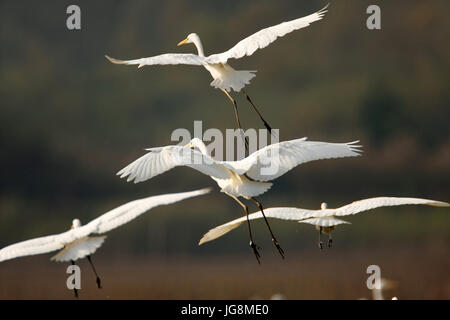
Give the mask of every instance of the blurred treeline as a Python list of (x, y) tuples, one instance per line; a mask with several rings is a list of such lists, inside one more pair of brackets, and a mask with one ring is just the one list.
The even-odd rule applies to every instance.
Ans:
[[(213, 194), (169, 207), (159, 208), (115, 232), (104, 252), (119, 254), (125, 250), (129, 253), (233, 253), (248, 250), (246, 230), (236, 231), (220, 241), (198, 248), (196, 242), (210, 227), (241, 215), (242, 211), (234, 201), (219, 193), (214, 181), (188, 168), (178, 168), (144, 183), (136, 185), (120, 180), (114, 173), (144, 153), (143, 148), (171, 144), (170, 133), (177, 128), (193, 129), (193, 120), (203, 120), (203, 128), (234, 128), (233, 108), (221, 91), (210, 88), (211, 77), (204, 69), (189, 66), (133, 67), (112, 65), (104, 57), (104, 53), (124, 60), (170, 52), (196, 52), (194, 47), (176, 47), (177, 43), (193, 31), (201, 36), (206, 54), (224, 52), (238, 41), (264, 27), (312, 13), (326, 5), (325, 1), (77, 1), (82, 13), (82, 30), (70, 32), (66, 27), (68, 1), (2, 1), (0, 8), (0, 70), (1, 114), (0, 139), (2, 176), (0, 180), (0, 246), (36, 236), (63, 231), (76, 216), (85, 222), (124, 202), (149, 195), (191, 190), (207, 186), (214, 186)], [(361, 198), (384, 195), (422, 197), (450, 201), (450, 140), (449, 131), (450, 107), (450, 22), (447, 16), (450, 6), (449, 1), (380, 1), (382, 29), (373, 31), (366, 29), (366, 9), (370, 1), (332, 1), (324, 20), (288, 35), (250, 57), (229, 63), (237, 69), (258, 69), (257, 76), (246, 90), (272, 125), (280, 130), (280, 141), (307, 136), (311, 140), (346, 142), (360, 139), (365, 152), (360, 158), (325, 161), (303, 165), (277, 180), (270, 192), (260, 197), (265, 206), (291, 206), (318, 208), (322, 200), (335, 207)], [(354, 224), (338, 235), (341, 245), (375, 245), (397, 241), (445, 241), (450, 239), (448, 210), (428, 208), (398, 208), (353, 218)], [(316, 235), (310, 226), (273, 222), (282, 240), (294, 247), (314, 246)], [(244, 127), (261, 128), (259, 120), (241, 95), (235, 93)], [(257, 237), (268, 239), (263, 225), (258, 223)]]

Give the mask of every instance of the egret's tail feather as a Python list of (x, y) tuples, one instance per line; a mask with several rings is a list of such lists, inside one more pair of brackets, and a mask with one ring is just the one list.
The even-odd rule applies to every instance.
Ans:
[(228, 91), (228, 92), (232, 89), (237, 92), (238, 92), (248, 84), (251, 82), (249, 81), (257, 75), (253, 74), (257, 71), (255, 70), (236, 70), (232, 69), (228, 71), (220, 77), (211, 82), (211, 86), (220, 89), (224, 89)]
[(62, 262), (80, 259), (92, 254), (101, 246), (106, 238), (106, 236), (96, 236), (94, 237), (82, 238), (74, 242), (69, 244), (57, 254), (50, 259), (53, 261)]
[(253, 181), (246, 179), (245, 184), (233, 185), (229, 184), (229, 185), (223, 187), (221, 191), (227, 194), (236, 196), (249, 197), (255, 197), (264, 193), (268, 191), (272, 187), (273, 183), (269, 182), (265, 182)]

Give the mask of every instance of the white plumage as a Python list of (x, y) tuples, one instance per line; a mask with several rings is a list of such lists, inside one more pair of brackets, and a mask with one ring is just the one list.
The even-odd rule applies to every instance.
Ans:
[[(350, 222), (335, 218), (337, 216), (347, 216), (381, 207), (389, 206), (410, 205), (425, 205), (443, 207), (449, 207), (449, 203), (427, 199), (399, 197), (376, 197), (353, 202), (350, 204), (334, 209), (329, 209), (324, 202), (319, 210), (313, 210), (290, 207), (280, 207), (268, 208), (264, 210), (266, 218), (273, 218), (285, 220), (294, 220), (303, 223), (308, 223), (320, 228), (321, 226), (323, 232), (327, 233), (331, 232), (334, 227), (340, 224), (346, 224)], [(246, 216), (229, 222), (209, 230), (200, 240), (199, 245), (218, 238), (233, 230), (246, 221)], [(248, 215), (249, 220), (259, 219), (263, 217), (260, 211)]]
[[(215, 180), (223, 192), (234, 199), (243, 209), (246, 216), (248, 215), (248, 207), (237, 198), (241, 197), (255, 202), (263, 215), (263, 206), (255, 197), (266, 192), (272, 185), (269, 181), (275, 179), (300, 164), (314, 160), (358, 156), (360, 151), (359, 146), (353, 143), (332, 143), (308, 141), (304, 138), (273, 144), (260, 149), (244, 159), (237, 161), (217, 161), (211, 158), (204, 143), (199, 138), (194, 138), (185, 146), (170, 146), (148, 149), (150, 152), (128, 165), (117, 173), (122, 178), (128, 176), (128, 181), (142, 182), (177, 166), (188, 166), (210, 176)], [(273, 242), (280, 254), (284, 259), (284, 252), (275, 237), (269, 225), (266, 220), (267, 226)], [(249, 229), (250, 246), (258, 262), (260, 257), (256, 245), (253, 241), (250, 224)]]
[(83, 258), (96, 252), (97, 249), (100, 248), (107, 236), (96, 236), (94, 237), (84, 237), (76, 240), (70, 243), (67, 243), (63, 249), (50, 259), (53, 261), (61, 262), (70, 261), (75, 261)]
[(59, 234), (41, 237), (17, 243), (6, 247), (0, 250), (0, 262), (11, 259), (24, 256), (42, 254), (62, 249), (58, 254), (50, 259), (57, 261), (73, 261), (83, 258), (92, 254), (101, 246), (106, 236), (90, 236), (93, 234), (102, 234), (123, 225), (149, 210), (158, 206), (171, 204), (185, 199), (202, 195), (210, 192), (210, 188), (188, 192), (176, 193), (154, 196), (129, 202), (106, 213), (83, 226), (78, 219), (74, 219), (71, 230)]
[(300, 221), (299, 222), (313, 225), (317, 227), (324, 227), (322, 228), (334, 227), (341, 224), (349, 224), (351, 223), (340, 219), (338, 219), (332, 216), (326, 216), (324, 217), (319, 217), (321, 218), (316, 217), (312, 218), (308, 218)]
[(239, 92), (255, 76), (254, 71), (244, 70), (235, 70), (227, 63), (229, 59), (238, 59), (243, 57), (252, 55), (255, 51), (266, 47), (277, 39), (291, 32), (308, 26), (312, 23), (321, 19), (326, 12), (326, 7), (317, 12), (301, 18), (281, 23), (277, 25), (263, 29), (244, 39), (239, 42), (229, 50), (218, 54), (213, 54), (209, 56), (204, 56), (203, 46), (198, 35), (194, 33), (189, 34), (187, 38), (177, 45), (181, 45), (189, 43), (193, 43), (197, 47), (198, 54), (177, 54), (171, 53), (150, 57), (131, 60), (119, 60), (106, 56), (111, 62), (116, 64), (137, 65), (139, 68), (148, 65), (173, 65), (180, 64), (204, 66), (210, 73), (214, 80), (211, 82), (211, 86), (228, 91), (232, 90)]
[(273, 184), (265, 182), (279, 177), (300, 164), (315, 160), (358, 156), (360, 151), (359, 147), (356, 142), (346, 143), (333, 143), (309, 141), (304, 138), (282, 142), (266, 146), (239, 161), (217, 161), (211, 158), (204, 143), (199, 138), (195, 138), (185, 146), (170, 146), (146, 149), (150, 152), (128, 165), (117, 173), (122, 178), (128, 176), (127, 181), (142, 182), (177, 166), (188, 166), (210, 176), (217, 182), (223, 192), (231, 196), (248, 198), (257, 196), (267, 191)]

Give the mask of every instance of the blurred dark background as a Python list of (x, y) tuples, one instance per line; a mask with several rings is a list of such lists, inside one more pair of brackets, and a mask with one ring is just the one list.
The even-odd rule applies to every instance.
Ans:
[[(0, 248), (18, 241), (67, 230), (76, 216), (84, 223), (127, 201), (151, 195), (214, 186), (213, 194), (167, 207), (161, 207), (110, 233), (106, 243), (95, 256), (99, 269), (112, 274), (102, 292), (93, 291), (91, 298), (267, 298), (278, 291), (290, 298), (356, 298), (365, 292), (366, 266), (385, 262), (387, 276), (401, 281), (399, 287), (404, 298), (450, 298), (449, 254), (450, 222), (448, 208), (409, 207), (387, 208), (347, 219), (354, 223), (335, 230), (335, 247), (328, 253), (317, 252), (317, 233), (311, 226), (277, 221), (271, 223), (288, 257), (284, 262), (279, 259), (263, 223), (255, 222), (255, 236), (263, 250), (263, 266), (258, 267), (248, 247), (247, 231), (244, 227), (199, 248), (197, 242), (208, 229), (242, 215), (242, 209), (231, 199), (221, 193), (213, 180), (188, 168), (179, 168), (137, 185), (120, 180), (114, 173), (144, 153), (143, 148), (171, 144), (170, 135), (175, 128), (193, 129), (193, 120), (203, 120), (203, 128), (234, 128), (233, 108), (222, 92), (209, 86), (212, 79), (204, 69), (192, 66), (158, 66), (141, 68), (112, 65), (103, 55), (124, 59), (138, 58), (169, 52), (196, 52), (194, 46), (176, 47), (191, 31), (200, 34), (206, 54), (223, 52), (245, 37), (265, 27), (313, 13), (327, 4), (323, 1), (98, 1), (0, 1), (0, 90), (1, 94), (0, 135), (2, 177), (0, 181)], [(380, 1), (382, 30), (366, 29), (366, 8), (374, 2), (355, 1), (332, 1), (324, 19), (284, 37), (250, 57), (228, 61), (235, 69), (259, 70), (246, 90), (274, 128), (280, 128), (280, 141), (306, 136), (311, 140), (344, 142), (360, 139), (364, 147), (363, 157), (307, 163), (278, 179), (270, 191), (259, 198), (265, 206), (293, 206), (317, 209), (324, 200), (333, 208), (363, 198), (378, 196), (408, 196), (450, 201), (450, 138), (448, 121), (450, 117), (450, 29), (448, 1)], [(65, 286), (65, 266), (51, 263), (47, 255), (5, 262), (0, 265), (0, 298), (71, 298)], [(241, 95), (236, 95), (244, 128), (261, 128), (260, 122)], [(81, 6), (81, 31), (71, 31), (66, 28), (66, 7), (72, 3)], [(113, 293), (108, 291), (117, 276), (112, 270), (138, 277), (137, 264), (147, 281), (126, 282)], [(175, 264), (185, 282), (177, 283), (169, 266)], [(221, 283), (239, 282), (244, 289), (225, 290)], [(48, 287), (41, 290), (35, 279), (48, 276)], [(265, 286), (257, 279), (258, 269), (262, 277), (276, 277)], [(162, 281), (159, 291), (141, 289), (154, 286), (151, 279)], [(211, 274), (211, 278), (194, 281), (201, 274)], [(253, 286), (247, 275), (255, 276), (258, 286)], [(49, 275), (50, 269), (59, 274), (59, 281)], [(232, 273), (242, 261), (242, 271)], [(302, 287), (307, 277), (312, 284)], [(137, 293), (123, 295), (125, 289)], [(36, 264), (42, 269), (31, 273)], [(334, 270), (329, 263), (340, 264)]]

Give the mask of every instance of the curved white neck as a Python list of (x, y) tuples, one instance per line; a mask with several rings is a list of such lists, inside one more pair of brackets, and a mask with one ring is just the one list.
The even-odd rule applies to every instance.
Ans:
[(200, 38), (194, 38), (192, 41), (197, 49), (198, 53), (198, 56), (204, 57), (204, 53), (202, 44), (200, 40)]
[(201, 153), (205, 155), (209, 155), (207, 149), (207, 148), (203, 141), (198, 141), (195, 143), (195, 147), (197, 147)]

